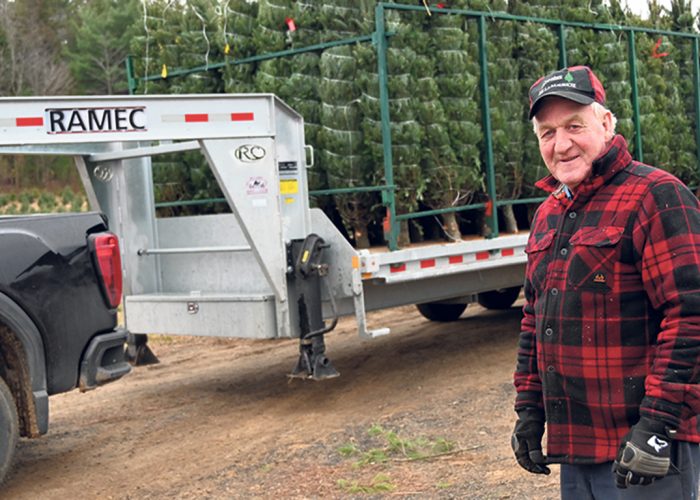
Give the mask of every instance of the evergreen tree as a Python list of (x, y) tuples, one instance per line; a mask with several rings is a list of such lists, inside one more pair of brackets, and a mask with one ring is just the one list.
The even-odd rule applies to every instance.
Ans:
[(64, 53), (68, 59), (73, 78), (77, 85), (76, 89), (79, 94), (104, 94), (127, 93), (127, 83), (125, 77), (125, 59), (128, 53), (130, 42), (134, 35), (141, 30), (137, 23), (140, 12), (140, 3), (136, 0), (119, 1), (115, 0), (95, 0), (82, 5), (77, 12), (77, 19), (73, 22), (74, 38), (68, 45)]

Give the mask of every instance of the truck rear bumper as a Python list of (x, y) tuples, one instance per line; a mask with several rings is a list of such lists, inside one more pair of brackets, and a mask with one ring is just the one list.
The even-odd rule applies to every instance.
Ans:
[(84, 353), (80, 368), (79, 387), (81, 391), (86, 391), (120, 378), (130, 372), (131, 368), (125, 358), (125, 345), (127, 338), (127, 329), (119, 328), (112, 332), (97, 335), (92, 339)]

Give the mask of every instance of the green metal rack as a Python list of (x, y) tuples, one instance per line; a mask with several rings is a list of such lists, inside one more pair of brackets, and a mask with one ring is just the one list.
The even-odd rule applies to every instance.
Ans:
[[(368, 186), (311, 191), (311, 195), (324, 195), (353, 192), (382, 191), (382, 201), (387, 207), (390, 229), (388, 241), (390, 251), (398, 248), (399, 221), (466, 210), (487, 209), (488, 217), (487, 221), (491, 229), (490, 237), (499, 236), (497, 208), (501, 206), (541, 202), (544, 198), (533, 198), (510, 200), (498, 200), (496, 194), (496, 182), (490, 116), (489, 87), (487, 65), (487, 21), (510, 21), (541, 24), (551, 27), (558, 34), (559, 66), (565, 68), (568, 64), (566, 41), (567, 31), (574, 28), (623, 33), (627, 36), (628, 48), (629, 76), (633, 114), (635, 159), (643, 162), (643, 150), (637, 75), (636, 33), (685, 38), (692, 42), (693, 64), (694, 105), (696, 120), (700, 117), (700, 34), (609, 24), (577, 22), (508, 14), (504, 13), (430, 7), (431, 15), (457, 15), (476, 19), (478, 26), (478, 40), (482, 118), (482, 127), (485, 140), (484, 149), (486, 188), (489, 202), (401, 214), (396, 213), (395, 189), (393, 169), (387, 59), (387, 52), (393, 33), (386, 30), (386, 11), (425, 12), (426, 7), (391, 3), (378, 3), (375, 8), (375, 30), (372, 34), (328, 42), (301, 48), (269, 53), (238, 60), (170, 72), (167, 78), (174, 78), (199, 72), (217, 70), (229, 65), (247, 64), (280, 57), (287, 57), (307, 52), (319, 52), (331, 47), (371, 42), (377, 51), (384, 176), (384, 185)], [(136, 93), (140, 82), (163, 80), (159, 74), (137, 78), (134, 74), (133, 61), (128, 57), (126, 66), (130, 94)], [(700, 124), (696, 123), (696, 156), (700, 163)], [(217, 200), (202, 200), (194, 203), (209, 203)], [(157, 204), (157, 206), (172, 206), (179, 203)]]

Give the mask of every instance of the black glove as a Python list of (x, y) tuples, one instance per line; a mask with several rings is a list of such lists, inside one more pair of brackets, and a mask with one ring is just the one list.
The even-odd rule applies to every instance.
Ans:
[(541, 442), (545, 428), (545, 416), (543, 411), (538, 409), (525, 409), (518, 412), (518, 416), (512, 436), (511, 440), (511, 444), (517, 460), (520, 466), (532, 473), (543, 474), (550, 474), (550, 470), (546, 465), (546, 459), (542, 452)]
[(630, 485), (647, 485), (652, 483), (654, 479), (666, 476), (670, 466), (671, 442), (675, 434), (675, 430), (671, 430), (665, 423), (647, 418), (642, 416), (638, 423), (634, 425), (622, 440), (612, 469), (616, 479), (616, 487), (625, 488)]

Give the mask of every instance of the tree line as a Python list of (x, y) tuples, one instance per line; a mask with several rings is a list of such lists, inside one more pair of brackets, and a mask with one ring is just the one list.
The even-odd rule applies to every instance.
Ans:
[[(127, 93), (127, 85), (124, 63), (132, 39), (143, 29), (138, 23), (143, 11), (142, 4), (137, 0), (0, 0), (0, 80), (0, 96), (94, 95)], [(15, 192), (37, 187), (52, 189), (59, 193), (66, 184), (78, 189), (80, 184), (71, 159), (54, 157), (22, 157), (0, 156), (0, 185), (4, 191)]]

